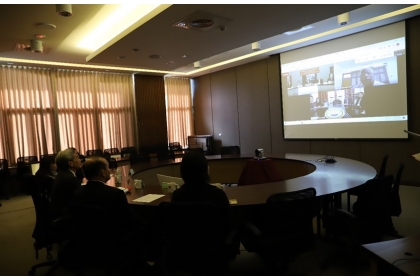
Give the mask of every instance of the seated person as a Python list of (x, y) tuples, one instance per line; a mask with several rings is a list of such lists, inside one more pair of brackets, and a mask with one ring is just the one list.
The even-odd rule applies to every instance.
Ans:
[(96, 206), (102, 208), (109, 214), (111, 223), (115, 225), (114, 227), (118, 232), (123, 233), (129, 230), (136, 230), (141, 226), (139, 221), (132, 211), (127, 201), (125, 193), (119, 189), (108, 185), (105, 183), (110, 179), (111, 171), (108, 163), (106, 159), (102, 157), (89, 157), (83, 165), (83, 171), (88, 181), (86, 185), (81, 187), (76, 191), (74, 201), (76, 204)]
[(52, 186), (55, 178), (57, 174), (57, 166), (55, 161), (55, 157), (51, 156), (46, 156), (42, 158), (41, 157), (39, 168), (37, 172), (36, 171), (35, 176), (37, 180), (40, 185), (40, 190), (49, 196), (51, 192)]
[(77, 150), (73, 148), (69, 148), (59, 152), (57, 155), (55, 160), (57, 165), (58, 171), (56, 178), (54, 180), (51, 192), (51, 210), (53, 214), (54, 218), (62, 217), (70, 214), (70, 205), (74, 199), (74, 194), (78, 188), (80, 188), (82, 180), (76, 177), (76, 173), (82, 166), (82, 162), (80, 158)]
[[(191, 152), (184, 155), (180, 167), (181, 176), (185, 183), (178, 189), (173, 192), (171, 202), (182, 203), (209, 203), (219, 207), (222, 212), (225, 219), (224, 225), (219, 225), (225, 227), (227, 232), (234, 232), (236, 227), (233, 223), (233, 220), (231, 216), (229, 201), (224, 191), (209, 183), (209, 170), (207, 160), (202, 153), (195, 152)], [(231, 250), (232, 254), (236, 255), (239, 251), (239, 239), (233, 242)], [(199, 213), (197, 213), (197, 219), (199, 219)]]

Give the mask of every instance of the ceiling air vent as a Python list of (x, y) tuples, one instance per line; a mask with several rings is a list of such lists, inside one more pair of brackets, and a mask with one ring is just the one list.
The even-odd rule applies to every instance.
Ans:
[(180, 28), (194, 30), (204, 32), (214, 28), (214, 27), (219, 28), (225, 27), (231, 20), (220, 16), (208, 13), (202, 11), (198, 11), (194, 13), (175, 23), (172, 26)]

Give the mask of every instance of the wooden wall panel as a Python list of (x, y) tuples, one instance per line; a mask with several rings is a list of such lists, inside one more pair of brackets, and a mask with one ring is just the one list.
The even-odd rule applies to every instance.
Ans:
[(221, 146), (233, 146), (237, 145), (240, 146), (239, 136), (238, 109), (238, 103), (236, 85), (236, 72), (234, 67), (226, 70), (211, 74), (211, 89), (213, 118), (214, 138), (213, 136), (214, 144), (214, 153), (219, 155)]
[(167, 145), (168, 141), (167, 133), (166, 114), (164, 80), (162, 76), (135, 75), (135, 89), (136, 109), (138, 133), (139, 145), (141, 146), (156, 145), (160, 144)]
[(248, 154), (254, 153), (254, 149), (263, 148), (266, 153), (271, 153), (271, 135), (270, 131), (271, 127), (269, 99), (267, 77), (267, 63), (265, 59), (259, 61), (237, 67), (237, 85), (238, 103), (239, 129), (241, 145), (241, 153)]
[(211, 99), (210, 75), (206, 75), (194, 79), (194, 93), (193, 98), (194, 120), (194, 125), (195, 135), (213, 135), (213, 116), (211, 104), (212, 104)]

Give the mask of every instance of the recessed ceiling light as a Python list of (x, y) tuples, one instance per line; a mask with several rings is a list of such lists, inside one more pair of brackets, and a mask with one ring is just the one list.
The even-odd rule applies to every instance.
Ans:
[(36, 26), (40, 28), (47, 29), (54, 29), (57, 27), (54, 24), (42, 22), (43, 23), (37, 23)]
[(149, 58), (152, 59), (158, 59), (162, 56), (158, 55), (149, 55)]
[(187, 58), (188, 56), (189, 55), (184, 55), (186, 54), (182, 55), (182, 58)]
[(137, 48), (133, 48), (132, 51), (134, 52), (138, 52), (140, 50)]
[(36, 34), (33, 36), (39, 39), (42, 39), (46, 38), (46, 35), (40, 34)]
[(173, 61), (169, 61), (165, 64), (173, 64), (175, 62)]

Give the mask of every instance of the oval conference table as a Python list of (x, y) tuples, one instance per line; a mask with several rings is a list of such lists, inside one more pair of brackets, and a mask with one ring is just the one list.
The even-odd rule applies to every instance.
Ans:
[[(288, 153), (283, 156), (267, 156), (267, 160), (271, 160), (276, 166), (283, 180), (281, 181), (259, 184), (245, 185), (225, 188), (225, 193), (229, 199), (236, 199), (237, 204), (231, 206), (240, 206), (264, 204), (270, 195), (276, 193), (295, 191), (311, 187), (316, 189), (317, 197), (344, 193), (351, 189), (360, 185), (376, 176), (376, 170), (371, 166), (362, 162), (345, 158), (335, 157), (336, 163), (325, 163), (324, 156), (309, 154), (294, 154)], [(144, 189), (134, 189), (134, 183), (130, 183), (131, 192), (126, 195), (130, 204), (157, 206), (163, 201), (170, 201), (171, 194), (161, 190), (155, 174), (162, 174), (170, 176), (180, 177), (179, 172), (180, 159), (166, 161), (160, 161), (136, 164), (131, 166), (134, 171), (133, 179), (142, 179), (145, 184)], [(250, 161), (256, 161), (250, 156), (219, 156), (207, 156), (210, 169), (210, 178), (213, 183), (237, 183), (242, 171)], [(164, 194), (164, 196), (154, 201), (147, 203), (138, 203), (133, 200), (148, 194)]]
[[(376, 176), (377, 172), (372, 166), (355, 160), (335, 156), (336, 163), (325, 163), (325, 156), (310, 154), (303, 154), (287, 153), (281, 156), (277, 155), (269, 156), (262, 160), (257, 160), (250, 156), (241, 155), (229, 156), (207, 156), (210, 172), (211, 183), (237, 183), (245, 168), (250, 172), (249, 168), (261, 164), (267, 165), (267, 161), (276, 166), (282, 180), (274, 182), (259, 184), (249, 184), (224, 188), (225, 192), (231, 203), (232, 211), (240, 219), (247, 219), (258, 211), (258, 207), (262, 207), (269, 196), (275, 193), (291, 192), (311, 187), (315, 189), (319, 204), (319, 209), (325, 211), (330, 207), (341, 207), (341, 194), (364, 183)], [(120, 164), (123, 169), (123, 175), (127, 174), (129, 169), (133, 169), (132, 180), (123, 180), (122, 186), (131, 189), (127, 194), (127, 199), (136, 212), (144, 217), (151, 218), (155, 216), (157, 206), (164, 201), (170, 201), (172, 194), (160, 187), (156, 174), (180, 177), (179, 166), (182, 159), (178, 158), (174, 160), (142, 162), (131, 165)], [(159, 194), (164, 196), (147, 203), (134, 201), (138, 198), (149, 194)], [(146, 184), (142, 189), (135, 189), (133, 180), (140, 179)], [(317, 222), (317, 233), (320, 234), (320, 211), (318, 209)], [(114, 177), (110, 179), (109, 185), (115, 185)]]

